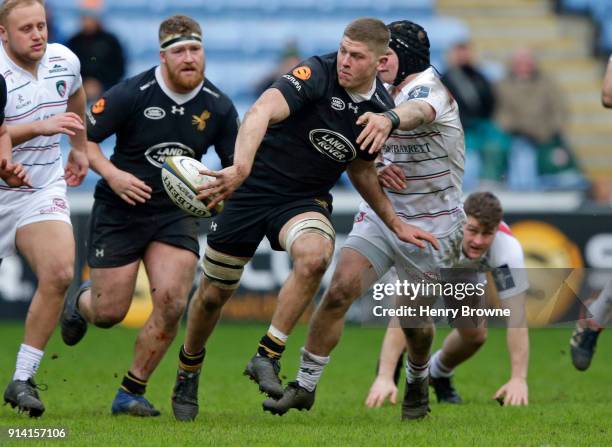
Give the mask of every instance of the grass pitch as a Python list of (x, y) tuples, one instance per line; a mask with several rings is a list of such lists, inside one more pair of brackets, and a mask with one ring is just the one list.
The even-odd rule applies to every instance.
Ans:
[[(92, 328), (78, 347), (63, 346), (58, 331), (52, 338), (37, 377), (38, 383), (47, 383), (50, 389), (40, 394), (48, 410), (40, 420), (32, 420), (11, 410), (8, 406), (0, 407), (0, 445), (75, 445), (98, 446), (283, 445), (320, 445), (507, 446), (601, 446), (612, 445), (612, 333), (604, 331), (599, 340), (597, 355), (589, 371), (582, 373), (573, 370), (569, 356), (569, 329), (543, 329), (531, 331), (530, 406), (526, 408), (503, 408), (490, 399), (498, 387), (507, 380), (509, 372), (504, 330), (491, 329), (487, 344), (476, 356), (457, 371), (456, 385), (466, 403), (460, 406), (444, 406), (433, 403), (431, 415), (424, 421), (401, 423), (399, 405), (368, 411), (363, 403), (371, 382), (383, 333), (382, 329), (348, 327), (325, 372), (317, 393), (317, 402), (310, 412), (290, 412), (281, 418), (261, 411), (264, 396), (241, 374), (266, 326), (225, 324), (218, 327), (210, 343), (200, 388), (200, 414), (195, 423), (178, 423), (173, 418), (170, 403), (181, 333), (149, 383), (147, 396), (163, 414), (158, 418), (111, 417), (110, 406), (120, 381), (130, 364), (136, 331), (122, 328), (103, 330)], [(22, 336), (22, 325), (2, 324), (0, 328), (0, 377), (2, 389), (12, 376), (16, 352)], [(66, 427), (69, 435), (63, 440), (10, 441), (7, 436), (8, 427)], [(293, 381), (298, 363), (298, 350), (304, 341), (305, 327), (299, 327), (290, 339), (283, 361), (283, 375)], [(435, 340), (438, 347), (446, 332), (441, 330)]]

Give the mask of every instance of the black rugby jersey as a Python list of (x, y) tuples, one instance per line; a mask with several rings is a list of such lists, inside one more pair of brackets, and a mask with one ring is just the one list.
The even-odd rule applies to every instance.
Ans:
[(393, 101), (380, 81), (376, 79), (376, 89), (370, 100), (355, 103), (339, 83), (336, 68), (337, 54), (333, 53), (308, 59), (275, 82), (271, 87), (280, 90), (290, 107), (290, 116), (282, 122), (270, 126), (256, 155), (251, 174), (233, 196), (239, 199), (257, 196), (281, 199), (292, 199), (327, 196), (330, 190), (351, 161), (357, 159), (373, 160), (377, 155), (360, 150), (355, 140), (363, 129), (355, 123), (359, 116), (368, 111), (378, 113), (394, 107)]
[[(161, 89), (156, 76), (156, 67), (134, 77), (121, 82), (106, 92), (87, 112), (89, 140), (98, 143), (115, 133), (117, 138), (114, 152), (110, 159), (117, 168), (131, 173), (146, 183), (153, 190), (151, 199), (144, 204), (137, 204), (136, 208), (144, 209), (149, 207), (162, 208), (175, 206), (164, 191), (161, 179), (161, 168), (166, 156), (183, 155), (200, 160), (210, 146), (214, 145), (224, 167), (232, 164), (235, 141), (239, 124), (237, 112), (231, 100), (207, 79), (198, 94), (183, 104), (179, 104)], [(101, 178), (96, 187), (94, 198), (130, 207), (120, 197), (116, 195), (105, 180)]]

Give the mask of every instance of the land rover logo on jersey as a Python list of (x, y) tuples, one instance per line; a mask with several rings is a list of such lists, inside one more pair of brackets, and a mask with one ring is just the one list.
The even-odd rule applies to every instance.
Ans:
[(148, 161), (155, 166), (161, 168), (164, 162), (166, 157), (173, 156), (183, 156), (194, 157), (195, 153), (194, 150), (183, 144), (178, 142), (169, 142), (155, 145), (146, 150), (145, 155)]
[(331, 107), (335, 110), (340, 111), (345, 109), (345, 104), (343, 100), (337, 97), (332, 97), (331, 100)]
[(148, 118), (154, 120), (159, 120), (164, 118), (166, 114), (166, 113), (163, 108), (157, 107), (149, 107), (144, 110), (144, 116)]
[(320, 152), (326, 155), (335, 161), (341, 163), (345, 163), (354, 159), (357, 153), (350, 141), (340, 134), (336, 132), (326, 129), (315, 129), (309, 132), (309, 138), (314, 147)]
[(62, 98), (65, 96), (67, 87), (66, 81), (62, 80), (56, 82), (56, 88), (58, 93)]

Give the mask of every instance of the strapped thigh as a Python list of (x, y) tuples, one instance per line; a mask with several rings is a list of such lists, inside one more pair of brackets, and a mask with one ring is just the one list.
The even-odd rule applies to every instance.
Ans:
[(202, 263), (204, 273), (208, 280), (216, 286), (222, 289), (231, 290), (238, 288), (243, 271), (248, 259), (241, 258), (225, 254), (214, 249), (207, 245)]
[(291, 246), (299, 236), (309, 233), (313, 233), (318, 234), (334, 243), (336, 234), (334, 229), (330, 221), (325, 216), (321, 215), (320, 217), (310, 217), (304, 218), (294, 223), (287, 231), (284, 240), (282, 241), (282, 246), (290, 255)]

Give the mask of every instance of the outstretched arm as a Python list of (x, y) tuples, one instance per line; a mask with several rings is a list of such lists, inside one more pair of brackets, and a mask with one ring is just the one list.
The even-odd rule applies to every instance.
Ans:
[(501, 300), (502, 307), (506, 308), (510, 310), (510, 316), (507, 320), (507, 344), (511, 362), (511, 378), (507, 383), (500, 387), (493, 397), (505, 406), (519, 406), (528, 404), (528, 386), (527, 382), (529, 355), (529, 341), (527, 324), (525, 312), (525, 294), (520, 294), (513, 297)]
[(367, 112), (358, 118), (357, 124), (365, 127), (357, 138), (357, 142), (360, 146), (362, 150), (368, 150), (369, 153), (374, 153), (379, 151), (393, 130), (398, 129), (406, 131), (411, 130), (434, 121), (436, 117), (436, 113), (433, 107), (427, 102), (420, 100), (410, 100), (405, 102), (388, 112), (377, 114), (371, 112)]
[(402, 353), (406, 347), (406, 339), (400, 326), (396, 319), (392, 319), (389, 324), (382, 344), (377, 375), (370, 389), (367, 397), (365, 403), (370, 408), (382, 406), (388, 397), (391, 404), (397, 404), (397, 387), (394, 381), (394, 375), (397, 364)]
[(347, 172), (352, 183), (363, 198), (370, 206), (387, 226), (397, 235), (399, 239), (405, 242), (411, 243), (421, 248), (425, 248), (425, 242), (430, 242), (437, 250), (439, 247), (438, 241), (433, 235), (414, 226), (406, 224), (397, 216), (391, 203), (379, 184), (377, 172), (373, 163), (374, 162), (357, 159), (350, 163)]
[(202, 200), (212, 196), (216, 196), (207, 206), (212, 208), (221, 201), (227, 198), (240, 186), (250, 173), (256, 153), (264, 137), (269, 125), (277, 123), (287, 118), (290, 113), (289, 106), (285, 98), (278, 89), (272, 88), (265, 91), (246, 114), (238, 132), (234, 153), (234, 164), (218, 172), (212, 171), (202, 171), (202, 175), (207, 175), (217, 178), (200, 188), (198, 199)]

